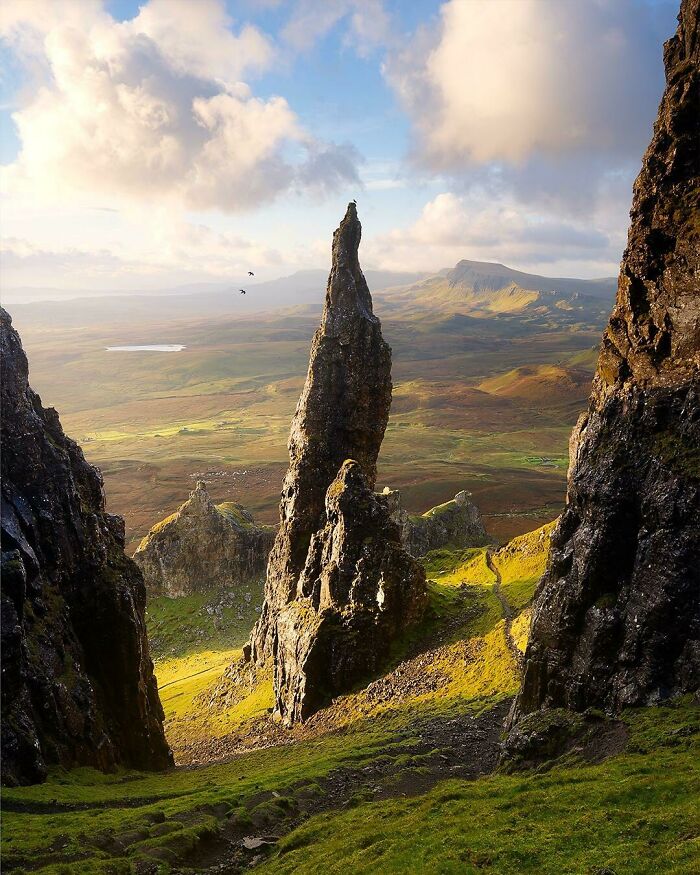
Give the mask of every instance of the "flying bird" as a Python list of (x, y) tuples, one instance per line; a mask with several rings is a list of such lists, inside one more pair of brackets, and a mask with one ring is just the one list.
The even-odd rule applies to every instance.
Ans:
[(252, 271), (248, 271), (248, 275), (250, 276), (254, 276), (254, 273)]
[(246, 295), (244, 294), (246, 294), (246, 290), (240, 289), (240, 294)]

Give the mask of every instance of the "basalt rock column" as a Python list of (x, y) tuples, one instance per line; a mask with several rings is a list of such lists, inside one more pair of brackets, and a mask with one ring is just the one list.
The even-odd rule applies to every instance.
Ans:
[(333, 238), (332, 262), (321, 323), (313, 339), (306, 382), (295, 413), (288, 442), (290, 465), (283, 485), (280, 509), (280, 529), (269, 559), (264, 603), (260, 619), (251, 638), (251, 656), (258, 663), (271, 656), (277, 616), (284, 606), (296, 597), (298, 581), (305, 564), (312, 535), (325, 525), (324, 503), (327, 490), (345, 460), (351, 458), (358, 462), (371, 489), (376, 481), (376, 462), (387, 423), (391, 401), (391, 350), (382, 337), (380, 322), (373, 313), (371, 296), (357, 257), (362, 230), (352, 202)]
[(28, 363), (8, 314), (0, 308), (0, 347), (2, 367), (2, 779), (9, 784), (42, 781), (50, 764), (72, 766), (164, 768), (173, 762), (163, 733), (163, 714), (146, 640), (144, 582), (137, 567), (124, 553), (124, 521), (105, 512), (101, 476), (85, 460), (79, 446), (64, 435), (55, 409), (44, 409), (28, 383)]
[(552, 539), (552, 555), (536, 598), (530, 642), (526, 654), (524, 680), (510, 722), (540, 708), (559, 707), (581, 710), (594, 705), (613, 712), (625, 706), (650, 704), (699, 688), (700, 676), (700, 0), (682, 0), (677, 33), (665, 46), (666, 87), (652, 138), (635, 185), (628, 244), (621, 267), (617, 300), (603, 340), (588, 411), (580, 419), (572, 435), (567, 507)]

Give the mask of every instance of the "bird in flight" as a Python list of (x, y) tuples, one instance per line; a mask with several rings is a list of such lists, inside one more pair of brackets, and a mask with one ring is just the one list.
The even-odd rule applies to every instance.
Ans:
[(254, 276), (254, 273), (252, 271), (248, 271), (248, 275), (250, 276)]
[(246, 294), (246, 290), (240, 289), (240, 294), (246, 295), (244, 294)]

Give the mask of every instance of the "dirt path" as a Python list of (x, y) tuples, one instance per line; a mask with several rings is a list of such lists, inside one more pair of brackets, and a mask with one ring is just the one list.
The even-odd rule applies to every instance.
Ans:
[(440, 782), (451, 778), (472, 779), (491, 772), (496, 767), (500, 753), (503, 722), (510, 706), (510, 700), (506, 700), (476, 716), (468, 712), (425, 720), (397, 735), (394, 742), (374, 751), (372, 757), (356, 765), (335, 769), (325, 777), (284, 790), (284, 798), (274, 791), (261, 793), (246, 801), (248, 818), (232, 817), (224, 822), (216, 835), (202, 842), (192, 856), (173, 870), (173, 875), (235, 875), (264, 860), (279, 840), (310, 817), (325, 811), (341, 810), (362, 800), (377, 800), (415, 796), (425, 793)]
[(512, 634), (513, 611), (502, 589), (502, 577), (497, 567), (493, 561), (492, 551), (486, 550), (486, 562), (488, 567), (495, 576), (495, 581), (493, 590), (500, 603), (504, 621), (504, 632), (506, 643), (514, 658), (519, 669), (522, 670), (523, 664), (523, 655), (521, 651), (518, 647)]

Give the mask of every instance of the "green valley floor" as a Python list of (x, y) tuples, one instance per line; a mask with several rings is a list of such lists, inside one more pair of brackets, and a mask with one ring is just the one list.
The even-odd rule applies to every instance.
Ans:
[(2, 853), (4, 871), (54, 873), (237, 873), (252, 865), (262, 873), (523, 873), (613, 875), (654, 872), (696, 873), (700, 856), (700, 709), (690, 701), (624, 713), (617, 722), (595, 714), (573, 723), (571, 742), (557, 759), (518, 772), (499, 764), (503, 721), (519, 680), (519, 654), (526, 644), (530, 603), (548, 551), (551, 523), (500, 548), (437, 551), (424, 559), (430, 582), (430, 611), (422, 628), (398, 648), (384, 674), (330, 704), (299, 729), (284, 731), (271, 719), (271, 683), (264, 673), (242, 688), (221, 672), (238, 658), (260, 594), (233, 606), (219, 594), (210, 601), (158, 599), (148, 607), (169, 736), (179, 766), (164, 774), (129, 772), (105, 775), (90, 769), (54, 770), (45, 785), (4, 789)]

